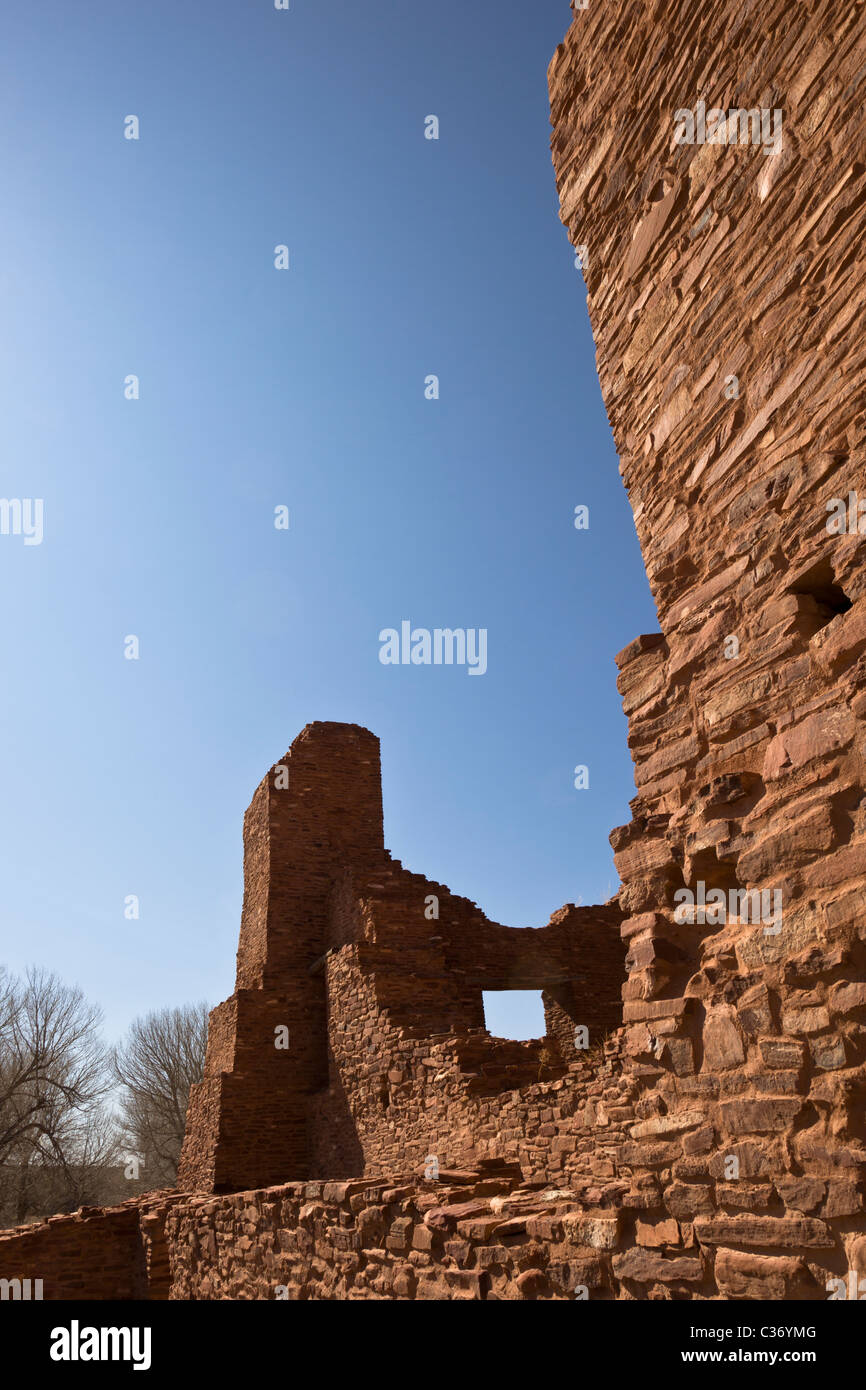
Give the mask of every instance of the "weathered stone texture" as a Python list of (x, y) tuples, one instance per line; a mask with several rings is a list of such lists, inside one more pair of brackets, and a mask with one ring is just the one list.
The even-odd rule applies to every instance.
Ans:
[[(630, 824), (613, 832), (629, 953), (624, 999), (626, 1071), (641, 1082), (635, 1109), (652, 1111), (619, 1154), (634, 1171), (643, 1166), (640, 1147), (664, 1139), (659, 1159), (679, 1188), (700, 1189), (702, 1217), (693, 1226), (699, 1244), (787, 1247), (797, 1255), (788, 1273), (778, 1259), (724, 1253), (718, 1291), (728, 1297), (798, 1297), (801, 1266), (833, 1246), (840, 1259), (863, 1223), (866, 910), (866, 693), (866, 515), (843, 533), (833, 531), (834, 499), (866, 501), (864, 458), (866, 154), (863, 122), (866, 16), (858, 3), (693, 6), (684, 2), (623, 7), (601, 0), (577, 15), (550, 68), (554, 157), (563, 219), (582, 257), (601, 382), (662, 631), (634, 642), (617, 658), (638, 790)], [(676, 144), (676, 114), (701, 100), (711, 109), (765, 108), (782, 112), (782, 145), (775, 155), (751, 144)], [(719, 920), (697, 920), (677, 890), (722, 891), (727, 908)], [(692, 1112), (705, 1138), (693, 1153), (674, 1127)], [(754, 918), (759, 893), (782, 909), (780, 922)], [(819, 1213), (820, 1240), (803, 1211)]]

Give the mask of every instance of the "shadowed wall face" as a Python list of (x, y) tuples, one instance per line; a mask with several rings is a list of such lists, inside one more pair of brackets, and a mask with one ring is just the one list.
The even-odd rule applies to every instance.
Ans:
[(322, 1087), (327, 1077), (325, 997), (322, 979), (308, 973), (324, 950), (330, 888), (334, 864), (363, 865), (384, 854), (379, 747), (378, 738), (357, 726), (321, 723), (308, 726), (260, 784), (244, 819), (244, 894), (235, 995), (212, 1012), (205, 1077), (192, 1094), (179, 1176), (181, 1187), (229, 1190), (283, 1180), (288, 1172), (306, 1175), (308, 1170), (307, 1097)]

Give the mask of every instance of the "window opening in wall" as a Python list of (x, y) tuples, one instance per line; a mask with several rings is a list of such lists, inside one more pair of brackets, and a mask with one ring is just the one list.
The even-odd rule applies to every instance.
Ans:
[(483, 1001), (485, 1024), (489, 1033), (498, 1038), (523, 1041), (541, 1039), (545, 1037), (546, 1027), (541, 990), (483, 991)]

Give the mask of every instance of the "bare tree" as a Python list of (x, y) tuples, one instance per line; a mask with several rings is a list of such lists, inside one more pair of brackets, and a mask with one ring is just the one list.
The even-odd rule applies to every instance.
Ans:
[(125, 1136), (131, 1151), (143, 1159), (145, 1179), (151, 1187), (171, 1186), (175, 1182), (183, 1138), (190, 1087), (203, 1076), (207, 1039), (208, 1004), (200, 1003), (152, 1012), (134, 1021), (127, 1036), (115, 1052), (114, 1065), (116, 1078), (124, 1088), (121, 1101)]
[(0, 1197), (1, 1225), (8, 1221), (16, 1224), (55, 1212), (75, 1210), (82, 1205), (101, 1205), (123, 1200), (129, 1195), (120, 1179), (121, 1141), (116, 1118), (100, 1101), (78, 1111), (67, 1111), (47, 1118), (39, 1133), (22, 1141), (12, 1150), (4, 1173), (5, 1181)]
[(80, 989), (62, 984), (55, 975), (31, 968), (22, 982), (0, 970), (0, 1168), (4, 1219), (15, 1220), (80, 1205), (81, 1193), (99, 1195), (103, 1172), (116, 1158), (115, 1127), (103, 1104), (112, 1082), (108, 1051), (100, 1038), (101, 1011), (86, 1002)]
[(88, 1106), (107, 1092), (111, 1080), (107, 1072), (107, 1051), (98, 1033), (102, 1022), (101, 1010), (87, 1003), (80, 989), (63, 985), (54, 975), (30, 968), (23, 983), (4, 973), (0, 979), (0, 1163), (11, 1149), (23, 1140), (47, 1136), (58, 1114)]

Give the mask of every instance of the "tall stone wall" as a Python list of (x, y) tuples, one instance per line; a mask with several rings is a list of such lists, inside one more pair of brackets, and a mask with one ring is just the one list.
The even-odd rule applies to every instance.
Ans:
[[(575, 19), (550, 68), (554, 160), (563, 216), (584, 270), (601, 382), (662, 631), (633, 642), (618, 658), (637, 788), (630, 823), (613, 832), (628, 953), (623, 1042), (639, 1123), (620, 1152), (658, 1178), (660, 1214), (672, 1216), (670, 1256), (683, 1242), (683, 1218), (711, 1218), (709, 1243), (729, 1265), (762, 1228), (764, 1252), (785, 1252), (792, 1287), (805, 1260), (820, 1279), (822, 1258), (848, 1260), (863, 1228), (863, 1181), (866, 1174), (866, 798), (866, 537), (864, 456), (866, 152), (863, 111), (866, 70), (866, 12), (850, 0), (817, 4), (637, 4), (596, 0)], [(753, 131), (750, 109), (767, 112), (761, 134), (782, 133), (777, 152), (732, 140)]]
[[(244, 819), (244, 891), (235, 994), (211, 1014), (205, 1079), (192, 1093), (178, 1183), (184, 1189), (228, 1190), (286, 1180), (287, 1175), (308, 1176), (307, 1099), (327, 1083), (326, 1004), (323, 980), (310, 970), (325, 949), (331, 883), (336, 866), (364, 866), (384, 854), (378, 738), (358, 726), (317, 723), (307, 727), (259, 785)], [(279, 1029), (286, 1029), (288, 1046), (278, 1047)]]

